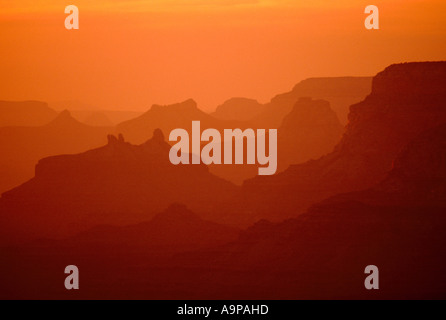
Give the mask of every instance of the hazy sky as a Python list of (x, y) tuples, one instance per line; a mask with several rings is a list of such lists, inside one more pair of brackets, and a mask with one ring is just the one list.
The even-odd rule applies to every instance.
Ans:
[[(144, 110), (154, 103), (168, 104), (194, 97), (202, 109), (209, 110), (231, 97), (238, 96), (250, 97), (265, 102), (278, 93), (290, 90), (297, 82), (305, 78), (319, 76), (373, 75), (391, 63), (409, 61), (446, 60), (446, 0), (390, 0), (373, 2), (357, 0), (305, 0), (141, 0), (127, 1), (105, 0), (75, 0), (65, 3), (59, 0), (23, 1), (0, 0), (0, 99), (17, 100), (30, 99), (48, 101), (77, 100), (100, 108)], [(377, 5), (380, 11), (380, 30), (369, 31), (364, 28), (364, 8), (370, 4)], [(65, 30), (65, 5), (76, 4), (80, 12), (80, 30)]]

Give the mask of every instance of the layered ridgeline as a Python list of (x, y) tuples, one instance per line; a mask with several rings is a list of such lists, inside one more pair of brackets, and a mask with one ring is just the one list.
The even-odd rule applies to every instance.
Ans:
[[(446, 277), (444, 270), (446, 238), (443, 233), (446, 226), (446, 124), (422, 132), (397, 155), (393, 168), (380, 183), (366, 190), (338, 195), (314, 205), (307, 213), (280, 223), (273, 223), (263, 220), (242, 232), (236, 240), (236, 230), (202, 220), (183, 206), (173, 205), (150, 221), (124, 227), (100, 226), (58, 242), (39, 243), (3, 252), (1, 282), (8, 293), (23, 298), (47, 296), (53, 298), (69, 297), (70, 293), (61, 286), (57, 266), (63, 265), (67, 258), (82, 262), (89, 290), (80, 290), (81, 298), (91, 298), (188, 299), (322, 299), (374, 299), (445, 299)], [(379, 269), (379, 290), (364, 289), (365, 266), (375, 264)]]
[(108, 145), (79, 154), (54, 156), (40, 160), (36, 166), (35, 177), (18, 187), (4, 193), (0, 199), (1, 229), (2, 239), (27, 238), (46, 236), (51, 237), (62, 236), (100, 224), (108, 223), (123, 224), (138, 222), (149, 219), (155, 214), (174, 202), (184, 203), (197, 213), (203, 213), (218, 205), (229, 201), (235, 191), (235, 187), (230, 183), (214, 176), (208, 172), (206, 165), (173, 165), (169, 160), (170, 145), (166, 143), (161, 130), (155, 130), (153, 138), (140, 145), (133, 145), (124, 141), (122, 137), (109, 136)]
[(365, 189), (381, 181), (392, 168), (392, 164), (398, 153), (421, 132), (446, 122), (446, 62), (426, 62), (424, 63), (408, 63), (392, 65), (376, 75), (373, 80), (372, 92), (364, 101), (351, 106), (348, 125), (342, 139), (331, 153), (317, 160), (298, 165), (293, 165), (283, 172), (272, 176), (259, 176), (245, 182), (237, 201), (240, 211), (234, 214), (235, 219), (251, 215), (253, 219), (264, 218), (279, 220), (302, 213), (309, 205), (337, 193)]
[(371, 91), (371, 77), (334, 77), (332, 78), (311, 78), (300, 82), (289, 92), (274, 96), (269, 103), (261, 104), (255, 100), (244, 98), (231, 98), (218, 107), (215, 112), (208, 114), (200, 110), (194, 100), (190, 99), (183, 102), (164, 106), (155, 104), (146, 112), (140, 116), (117, 125), (116, 133), (123, 133), (131, 143), (141, 143), (149, 138), (154, 129), (159, 128), (164, 132), (168, 132), (176, 128), (185, 128), (189, 129), (191, 121), (198, 120), (202, 123), (202, 128), (214, 128), (218, 129), (231, 128), (271, 128), (276, 129), (280, 127), (285, 116), (291, 112), (298, 99), (309, 97), (315, 99), (320, 99), (328, 101), (340, 120), (341, 124), (345, 124), (349, 106), (364, 99)]
[(201, 129), (213, 128), (220, 130), (232, 128), (247, 128), (249, 124), (236, 121), (230, 121), (217, 119), (199, 109), (196, 102), (190, 99), (183, 102), (166, 106), (158, 105), (153, 105), (148, 111), (136, 118), (118, 124), (116, 128), (116, 133), (122, 133), (131, 143), (141, 143), (150, 138), (153, 131), (158, 128), (167, 135), (174, 129), (179, 128), (185, 129), (190, 133), (192, 128), (192, 121), (200, 121)]
[(320, 99), (328, 101), (340, 120), (342, 125), (347, 124), (347, 117), (349, 110), (349, 106), (362, 100), (370, 93), (371, 87), (372, 77), (327, 77), (325, 78), (310, 78), (302, 81), (295, 85), (291, 91), (280, 94), (272, 98), (270, 102), (265, 104), (260, 104), (256, 100), (243, 98), (233, 98), (220, 105), (212, 115), (219, 119), (232, 120), (253, 121), (259, 126), (268, 126), (272, 128), (277, 128), (281, 123), (285, 115), (289, 113), (297, 101), (301, 98), (310, 97), (314, 99)]
[(48, 123), (42, 126), (12, 126), (0, 128), (0, 194), (24, 182), (33, 177), (35, 164), (42, 158), (54, 155), (76, 153), (100, 146), (106, 142), (106, 134), (112, 132), (112, 127), (92, 127), (79, 122), (72, 117), (68, 111), (63, 111)]
[(8, 101), (0, 101), (0, 127), (9, 126), (41, 126), (46, 124), (53, 120), (57, 115), (56, 111), (49, 107), (47, 103), (38, 101), (22, 101), (18, 102)]
[(48, 105), (58, 111), (69, 110), (73, 117), (79, 121), (88, 125), (95, 126), (113, 126), (119, 123), (136, 117), (142, 114), (142, 112), (136, 111), (130, 111), (117, 108), (119, 106), (113, 106), (113, 109), (104, 108), (99, 108), (94, 105), (88, 104), (78, 100), (65, 100), (61, 101), (50, 101)]
[(298, 83), (290, 92), (279, 95), (271, 100), (271, 105), (281, 105), (285, 106), (290, 103), (292, 103), (301, 97), (311, 97), (314, 99), (322, 99), (328, 101), (331, 107), (336, 113), (342, 125), (346, 125), (350, 105), (362, 101), (371, 91), (372, 77), (325, 77), (321, 78), (309, 78)]
[[(225, 129), (246, 128), (260, 129), (279, 128), (279, 171), (286, 169), (289, 164), (296, 164), (311, 159), (315, 159), (331, 151), (340, 134), (339, 121), (333, 117), (333, 111), (325, 105), (306, 99), (299, 102), (298, 94), (285, 94), (286, 98), (273, 98), (275, 102), (261, 108), (263, 113), (256, 120), (241, 116), (247, 104), (254, 110), (259, 106), (255, 101), (239, 98), (229, 100), (223, 109), (227, 114), (227, 119), (220, 119), (214, 114), (210, 115), (200, 110), (194, 100), (187, 100), (181, 103), (166, 106), (154, 105), (145, 113), (115, 126), (97, 126), (111, 123), (106, 118), (113, 120), (134, 115), (134, 113), (74, 110), (73, 115), (95, 126), (86, 125), (74, 119), (68, 111), (61, 112), (51, 124), (35, 127), (16, 127), (0, 128), (0, 146), (4, 151), (0, 159), (0, 193), (8, 190), (31, 178), (34, 172), (34, 165), (41, 158), (53, 155), (68, 153), (77, 153), (102, 145), (108, 133), (123, 134), (131, 143), (142, 143), (151, 137), (153, 130), (160, 127), (167, 135), (172, 129), (183, 128), (190, 132), (192, 121), (200, 121), (201, 129), (214, 128), (221, 132)], [(257, 175), (257, 165), (226, 165), (224, 166), (211, 166), (211, 172), (220, 177), (238, 184)], [(4, 102), (5, 107), (12, 108), (26, 120), (30, 118), (41, 119), (29, 109), (49, 109), (45, 103), (29, 102), (24, 103)], [(60, 103), (74, 108), (79, 106), (64, 102)], [(232, 112), (237, 120), (229, 119)]]
[(237, 240), (239, 233), (238, 229), (223, 225), (203, 219), (198, 215), (190, 210), (184, 205), (174, 203), (162, 212), (155, 215), (151, 220), (124, 226), (103, 225), (97, 226), (76, 235), (64, 241), (66, 243), (73, 243), (88, 246), (104, 244), (111, 245), (123, 245), (135, 247), (141, 247), (145, 250), (155, 252), (161, 251), (168, 253), (212, 247), (228, 243)]
[[(379, 298), (431, 298), (444, 299), (446, 290), (446, 277), (444, 269), (446, 238), (444, 234), (446, 219), (444, 212), (446, 208), (446, 123), (418, 134), (397, 156), (394, 166), (382, 181), (368, 189), (334, 196), (311, 207), (308, 211), (297, 218), (276, 224), (261, 221), (243, 233), (238, 242), (228, 246), (226, 254), (213, 257), (218, 264), (230, 266), (237, 270), (257, 270), (257, 279), (263, 278), (261, 287), (266, 289), (255, 298), (376, 298), (375, 293), (364, 289), (364, 267), (371, 264), (378, 266), (380, 273)], [(256, 285), (256, 279), (244, 277), (231, 278), (240, 287), (249, 288)], [(240, 296), (250, 296), (248, 290), (241, 292)], [(281, 292), (277, 295), (272, 295), (268, 292)]]
[[(333, 150), (334, 146), (338, 143), (342, 136), (344, 129), (340, 123), (336, 114), (330, 107), (330, 104), (324, 100), (314, 100), (310, 98), (300, 98), (293, 106), (291, 110), (284, 118), (278, 129), (278, 155), (278, 164), (277, 173), (287, 169), (290, 164), (298, 164), (313, 159), (317, 159)], [(257, 165), (211, 165), (210, 170), (214, 174), (238, 184), (242, 184), (244, 180), (257, 176)]]
[[(422, 132), (410, 141), (397, 155), (394, 166), (381, 182), (366, 190), (338, 195), (314, 205), (304, 214), (277, 224), (261, 221), (244, 231), (238, 241), (227, 246), (225, 252), (207, 256), (216, 264), (227, 269), (207, 279), (219, 279), (200, 286), (198, 273), (189, 280), (197, 282), (196, 286), (204, 296), (206, 286), (215, 287), (219, 298), (298, 299), (314, 299), (403, 298), (444, 299), (446, 290), (446, 277), (444, 269), (446, 238), (444, 234), (446, 219), (444, 212), (446, 208), (446, 124)], [(379, 290), (364, 290), (364, 268), (371, 264), (379, 266)], [(190, 263), (204, 253), (200, 252), (178, 261), (178, 266)], [(237, 277), (232, 270), (251, 270), (249, 278), (241, 271)], [(199, 263), (194, 266), (199, 270)]]
[[(265, 122), (261, 124), (253, 120), (240, 121), (215, 118), (215, 114), (210, 115), (200, 110), (194, 100), (187, 100), (181, 103), (166, 106), (154, 105), (144, 114), (134, 119), (119, 124), (115, 131), (121, 133), (133, 143), (138, 143), (149, 138), (153, 129), (160, 127), (166, 134), (177, 128), (182, 128), (191, 133), (192, 121), (200, 121), (201, 130), (212, 128), (219, 130), (222, 135), (224, 129), (246, 128), (259, 129), (278, 128), (278, 170), (282, 171), (292, 164), (300, 163), (310, 159), (316, 159), (332, 150), (334, 146), (340, 139), (343, 129), (335, 113), (330, 107), (328, 102), (319, 100), (313, 100), (309, 98), (301, 98), (286, 108), (277, 111), (283, 119), (283, 123), (280, 123), (276, 126), (274, 117), (267, 117), (274, 120), (270, 123)], [(211, 165), (210, 169), (213, 174), (235, 183), (240, 184), (246, 179), (256, 176), (258, 165), (229, 165)], [(252, 101), (243, 99), (236, 99), (229, 103), (235, 105), (226, 112), (237, 112), (243, 103), (256, 104)], [(286, 101), (290, 102), (291, 98)]]

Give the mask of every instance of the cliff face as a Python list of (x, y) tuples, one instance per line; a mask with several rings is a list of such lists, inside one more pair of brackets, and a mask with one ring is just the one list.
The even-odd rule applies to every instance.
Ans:
[[(245, 183), (243, 195), (248, 212), (257, 212), (256, 217), (267, 217), (275, 220), (295, 215), (305, 210), (310, 204), (337, 193), (366, 189), (381, 181), (392, 168), (392, 164), (398, 153), (412, 140), (422, 132), (446, 122), (446, 62), (427, 63), (410, 63), (390, 66), (376, 76), (373, 81), (373, 91), (364, 101), (352, 106), (347, 127), (342, 139), (332, 153), (316, 161), (312, 161), (299, 165), (294, 165), (282, 173), (268, 177), (257, 177)], [(277, 215), (270, 212), (282, 212)]]
[(442, 62), (433, 63), (408, 63), (390, 66), (374, 78), (372, 93), (362, 102), (352, 106), (345, 134), (333, 156), (343, 163), (348, 166), (343, 169), (347, 174), (349, 168), (357, 168), (362, 181), (355, 181), (355, 177), (350, 178), (351, 187), (360, 188), (368, 187), (380, 181), (391, 168), (392, 162), (400, 151), (412, 140), (424, 131), (446, 122), (446, 63)]
[(393, 167), (386, 179), (373, 189), (377, 193), (386, 193), (392, 195), (395, 201), (403, 201), (414, 206), (418, 206), (421, 204), (435, 206), (446, 206), (446, 124), (441, 125), (426, 131), (421, 134), (407, 145), (394, 161)]
[(442, 124), (421, 134), (407, 145), (394, 161), (393, 168), (391, 172), (396, 174), (403, 175), (408, 178), (413, 180), (413, 184), (415, 185), (418, 179), (446, 180), (446, 125)]

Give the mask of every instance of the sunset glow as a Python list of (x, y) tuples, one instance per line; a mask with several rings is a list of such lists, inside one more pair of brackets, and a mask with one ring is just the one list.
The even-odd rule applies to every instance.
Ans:
[(382, 29), (370, 33), (364, 27), (364, 7), (370, 3), (361, 1), (320, 1), (253, 0), (237, 1), (233, 0), (105, 1), (76, 1), (80, 14), (80, 29), (72, 32), (64, 29), (64, 5), (57, 1), (28, 1), (0, 1), (1, 73), (0, 98), (12, 100), (34, 99), (52, 102), (75, 100), (100, 108), (145, 110), (154, 103), (166, 104), (194, 98), (202, 109), (210, 111), (227, 99), (236, 96), (250, 97), (266, 103), (277, 92), (287, 91), (300, 80), (313, 76), (372, 75), (390, 63), (409, 61), (440, 60), (446, 56), (445, 34), (446, 4), (442, 1), (379, 1), (375, 3), (380, 9)]

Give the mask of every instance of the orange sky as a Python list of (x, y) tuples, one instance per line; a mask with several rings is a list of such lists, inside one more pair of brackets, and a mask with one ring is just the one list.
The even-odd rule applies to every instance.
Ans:
[[(36, 1), (32, 0), (16, 1), (0, 0), (0, 99), (14, 100), (33, 99), (47, 101), (78, 100), (99, 108), (144, 110), (154, 103), (167, 104), (193, 97), (202, 109), (211, 110), (230, 97), (241, 96), (253, 98), (265, 103), (275, 94), (290, 90), (295, 83), (305, 78), (316, 76), (372, 75), (394, 62), (446, 59), (446, 1), (397, 0), (377, 1), (318, 0), (314, 1), (288, 0), (141, 0), (126, 1), (114, 0), (77, 0), (65, 3), (59, 0)], [(364, 8), (371, 3), (380, 8), (380, 30), (370, 31), (364, 28)], [(64, 7), (70, 4), (78, 5), (80, 12), (80, 29), (69, 31), (64, 28)]]

